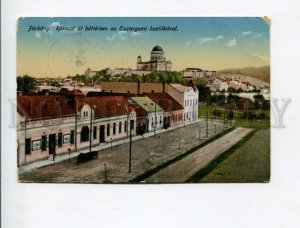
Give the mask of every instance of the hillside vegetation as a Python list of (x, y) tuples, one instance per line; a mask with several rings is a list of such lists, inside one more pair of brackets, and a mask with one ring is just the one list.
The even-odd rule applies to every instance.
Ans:
[(249, 67), (232, 69), (228, 69), (220, 70), (219, 73), (238, 74), (247, 76), (251, 76), (255, 78), (259, 79), (266, 82), (270, 82), (270, 66), (268, 65), (269, 66), (253, 67)]

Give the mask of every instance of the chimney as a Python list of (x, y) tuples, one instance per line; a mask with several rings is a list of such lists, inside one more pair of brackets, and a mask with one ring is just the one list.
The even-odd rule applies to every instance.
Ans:
[(138, 81), (138, 94), (140, 94), (140, 81)]

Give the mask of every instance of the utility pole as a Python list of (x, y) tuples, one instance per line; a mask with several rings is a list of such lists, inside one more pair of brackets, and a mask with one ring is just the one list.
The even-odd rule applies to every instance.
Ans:
[(206, 121), (206, 138), (208, 138), (208, 112), (207, 110)]
[(156, 109), (156, 103), (154, 103), (155, 109), (155, 121), (154, 132), (154, 136), (156, 139), (156, 130), (157, 122)]
[(247, 127), (248, 125), (248, 98), (247, 100)]
[(75, 148), (76, 153), (77, 151), (77, 99), (75, 91), (75, 82), (74, 85), (74, 104), (75, 108), (74, 106), (75, 112), (75, 129), (74, 134), (75, 140), (74, 138)]
[(107, 182), (107, 171), (106, 164), (104, 164), (105, 178), (105, 182)]
[(25, 157), (24, 155), (25, 161), (26, 164), (26, 130), (27, 126), (26, 123), (27, 118), (25, 116), (25, 130), (24, 128), (25, 134), (25, 149), (24, 153), (25, 151)]
[(130, 129), (130, 143), (129, 147), (130, 145), (129, 150), (129, 173), (131, 173), (131, 154), (132, 150), (131, 152), (132, 148), (132, 133), (131, 129), (132, 131), (131, 127), (131, 125), (129, 129)]
[(225, 121), (226, 111), (226, 107), (224, 110), (224, 114), (223, 127), (223, 131), (225, 128)]
[(89, 152), (91, 152), (92, 144), (92, 112), (93, 114), (92, 109), (91, 107), (90, 121), (90, 143)]

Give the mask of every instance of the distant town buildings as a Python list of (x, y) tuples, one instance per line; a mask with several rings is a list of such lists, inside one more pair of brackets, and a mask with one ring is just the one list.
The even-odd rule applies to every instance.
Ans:
[(114, 76), (117, 75), (121, 75), (130, 76), (132, 72), (132, 69), (128, 68), (107, 68), (106, 71), (106, 75)]
[(213, 71), (203, 70), (199, 68), (187, 68), (181, 72), (181, 74), (182, 78), (189, 79), (198, 79), (212, 80), (216, 79), (217, 76), (216, 71)]
[(85, 78), (88, 79), (93, 78), (95, 75), (96, 77), (96, 75), (98, 71), (92, 71), (89, 67), (85, 72)]

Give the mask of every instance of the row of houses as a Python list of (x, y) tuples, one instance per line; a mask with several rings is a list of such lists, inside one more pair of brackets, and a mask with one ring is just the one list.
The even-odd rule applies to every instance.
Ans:
[[(133, 85), (125, 87), (129, 89), (126, 93), (118, 91), (122, 87), (115, 86), (115, 92), (112, 89), (105, 92), (92, 92), (85, 95), (80, 90), (73, 90), (63, 95), (25, 95), (17, 97), (17, 121), (18, 165), (25, 165), (40, 160), (52, 158), (61, 154), (68, 153), (69, 149), (73, 152), (86, 148), (102, 145), (113, 141), (127, 138), (130, 134), (135, 135), (140, 135), (162, 129), (167, 129), (172, 126), (195, 121), (198, 119), (198, 90), (193, 85), (187, 86), (156, 83), (149, 87), (148, 92), (136, 93)], [(168, 89), (156, 91), (161, 87), (169, 88)], [(106, 89), (112, 85), (106, 84)], [(146, 85), (138, 85), (142, 87)]]

